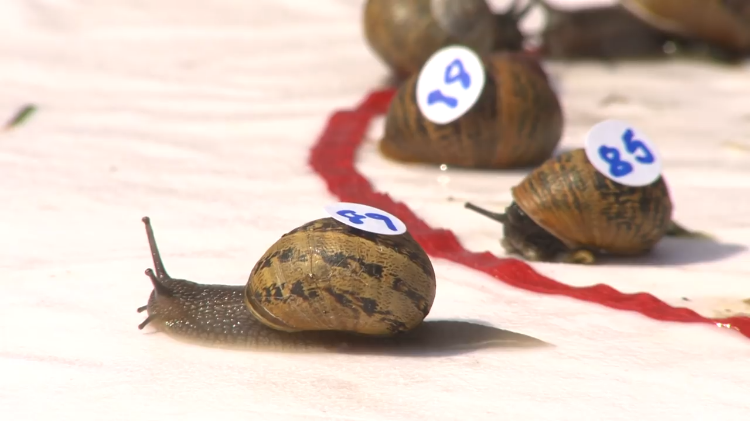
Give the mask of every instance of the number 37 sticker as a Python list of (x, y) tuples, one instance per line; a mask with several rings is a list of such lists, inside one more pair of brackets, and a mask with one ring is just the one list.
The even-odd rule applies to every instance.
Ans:
[(326, 212), (334, 219), (349, 226), (368, 232), (384, 235), (399, 235), (405, 233), (407, 229), (405, 224), (395, 216), (376, 208), (365, 205), (353, 203), (336, 203), (325, 207)]
[(649, 185), (658, 179), (662, 170), (662, 164), (657, 147), (642, 133), (632, 126), (625, 122), (617, 120), (605, 120), (593, 126), (586, 137), (585, 150), (588, 159), (597, 170), (607, 177), (616, 182), (624, 185), (636, 187)]

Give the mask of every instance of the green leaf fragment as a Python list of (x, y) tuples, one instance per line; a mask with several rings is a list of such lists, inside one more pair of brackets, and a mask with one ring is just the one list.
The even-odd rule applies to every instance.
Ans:
[(37, 109), (36, 105), (30, 104), (21, 108), (15, 115), (11, 120), (6, 123), (5, 128), (7, 130), (15, 127), (25, 122)]

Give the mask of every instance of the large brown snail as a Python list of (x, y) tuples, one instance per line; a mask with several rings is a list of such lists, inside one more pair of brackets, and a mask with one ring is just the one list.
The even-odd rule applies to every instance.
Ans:
[(413, 75), (400, 86), (386, 113), (384, 134), (379, 144), (379, 150), (386, 157), (395, 161), (411, 163), (445, 164), (469, 168), (494, 169), (526, 167), (538, 165), (549, 158), (561, 140), (563, 128), (563, 112), (558, 98), (545, 72), (537, 60), (527, 54), (516, 52), (498, 52), (481, 58), (484, 86), (470, 109), (458, 118), (447, 123), (433, 122), (419, 108), (417, 95), (420, 74)]
[(368, 44), (380, 59), (390, 68), (397, 79), (402, 80), (417, 72), (432, 54), (446, 46), (454, 44), (461, 44), (473, 49), (482, 54), (488, 53), (493, 50), (495, 33), (495, 18), (486, 1), (479, 0), (368, 0), (364, 7), (364, 32)]
[(421, 323), (430, 311), (436, 294), (435, 274), (430, 260), (422, 248), (407, 231), (398, 235), (380, 235), (353, 228), (330, 218), (319, 219), (303, 225), (282, 236), (255, 264), (246, 286), (214, 285), (201, 284), (169, 277), (161, 259), (149, 218), (143, 217), (155, 269), (145, 270), (154, 287), (146, 306), (139, 308), (139, 312), (147, 311), (148, 317), (138, 328), (151, 325), (177, 339), (215, 346), (270, 347), (293, 348), (323, 339), (353, 334), (375, 337), (393, 337), (411, 331)]
[(537, 168), (511, 190), (513, 201), (502, 213), (493, 213), (467, 202), (466, 207), (503, 224), (502, 246), (510, 254), (520, 255), (530, 261), (594, 264), (598, 255), (605, 254), (624, 256), (636, 256), (648, 253), (665, 235), (684, 236), (696, 235), (672, 221), (673, 206), (666, 183), (661, 176), (649, 185), (636, 187), (620, 184), (600, 173), (590, 162), (584, 149), (576, 149), (556, 156)]

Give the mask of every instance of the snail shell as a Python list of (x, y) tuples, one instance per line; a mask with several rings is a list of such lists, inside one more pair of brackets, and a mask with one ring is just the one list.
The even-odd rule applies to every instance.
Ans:
[(562, 241), (569, 248), (584, 247), (603, 250), (616, 255), (636, 255), (649, 251), (664, 235), (671, 220), (673, 207), (667, 187), (662, 177), (653, 183), (644, 187), (631, 187), (614, 182), (599, 172), (589, 161), (583, 149), (577, 149), (563, 154), (547, 162), (533, 171), (517, 186), (511, 190), (513, 198), (522, 210), (540, 226)]
[(206, 285), (169, 277), (161, 260), (149, 219), (144, 218), (155, 269), (145, 271), (155, 286), (148, 303), (138, 311), (148, 311), (148, 317), (139, 328), (150, 324), (176, 338), (208, 345), (232, 345), (255, 346), (273, 344), (292, 344), (313, 339), (311, 333), (328, 331), (377, 336), (392, 336), (409, 331), (420, 324), (430, 311), (436, 294), (435, 274), (430, 260), (422, 248), (409, 233), (393, 236), (375, 234), (355, 229), (330, 218), (315, 220), (285, 234), (258, 260), (251, 273), (246, 286)]
[(436, 291), (435, 275), (429, 259), (424, 251), (408, 232), (397, 236), (374, 234), (350, 227), (331, 218), (324, 218), (306, 224), (283, 236), (263, 255), (252, 270), (245, 292), (245, 300), (250, 311), (267, 326), (284, 331), (325, 330), (344, 331), (370, 335), (390, 335), (414, 329), (427, 315), (433, 303)]
[(630, 256), (645, 254), (673, 228), (672, 221), (673, 206), (663, 176), (647, 186), (633, 187), (619, 184), (602, 175), (589, 161), (583, 149), (576, 149), (551, 159), (531, 172), (522, 182), (511, 190), (514, 201), (504, 214), (492, 214), (468, 203), (467, 207), (502, 222), (504, 227), (503, 245), (508, 252), (521, 254), (529, 260), (546, 261), (564, 261), (574, 263), (594, 263), (595, 254), (602, 252), (613, 255)]
[(641, 20), (620, 5), (588, 7), (572, 10), (560, 10), (543, 1), (538, 1), (546, 14), (546, 22), (541, 34), (540, 52), (544, 57), (566, 59), (616, 59), (661, 58), (668, 56), (667, 44), (674, 41), (671, 35)]
[(419, 110), (416, 100), (416, 88), (418, 75), (414, 75), (401, 85), (390, 105), (386, 117), (384, 135), (378, 148), (384, 156), (393, 160), (403, 162), (442, 164), (475, 168), (511, 168), (537, 165), (549, 158), (561, 140), (563, 125), (563, 114), (558, 98), (538, 61), (522, 53), (510, 52), (501, 52), (485, 56), (485, 86), (476, 103), (466, 114), (449, 124), (436, 124), (426, 119)]
[(403, 79), (419, 71), (432, 54), (440, 49), (453, 44), (460, 44), (470, 48), (481, 54), (488, 53), (493, 49), (495, 25), (494, 16), (485, 0), (368, 0), (364, 9), (364, 31), (367, 42), (373, 50), (392, 70), (396, 76)]
[(621, 0), (621, 4), (631, 12), (648, 23), (667, 32), (695, 38), (717, 46), (733, 54), (746, 54), (750, 49), (750, 24), (747, 19), (747, 14), (742, 14), (747, 6), (726, 0)]

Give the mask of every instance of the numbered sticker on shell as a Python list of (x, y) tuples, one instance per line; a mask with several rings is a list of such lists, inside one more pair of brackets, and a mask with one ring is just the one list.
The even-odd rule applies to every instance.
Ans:
[(393, 215), (377, 208), (361, 204), (343, 202), (330, 205), (325, 207), (326, 212), (334, 219), (346, 225), (365, 231), (377, 234), (386, 235), (400, 235), (407, 231), (406, 225), (399, 219)]
[(432, 122), (438, 124), (447, 124), (461, 117), (473, 107), (479, 98), (485, 85), (485, 69), (480, 57), (473, 51), (466, 47), (456, 45), (446, 47), (433, 54), (422, 67), (417, 80), (416, 89), (416, 98), (418, 107), (423, 116)]
[(589, 160), (596, 169), (611, 180), (624, 185), (636, 187), (649, 185), (660, 177), (662, 169), (662, 161), (657, 148), (653, 142), (637, 129), (626, 122), (618, 120), (605, 120), (593, 126), (588, 133), (585, 140), (585, 151)]

